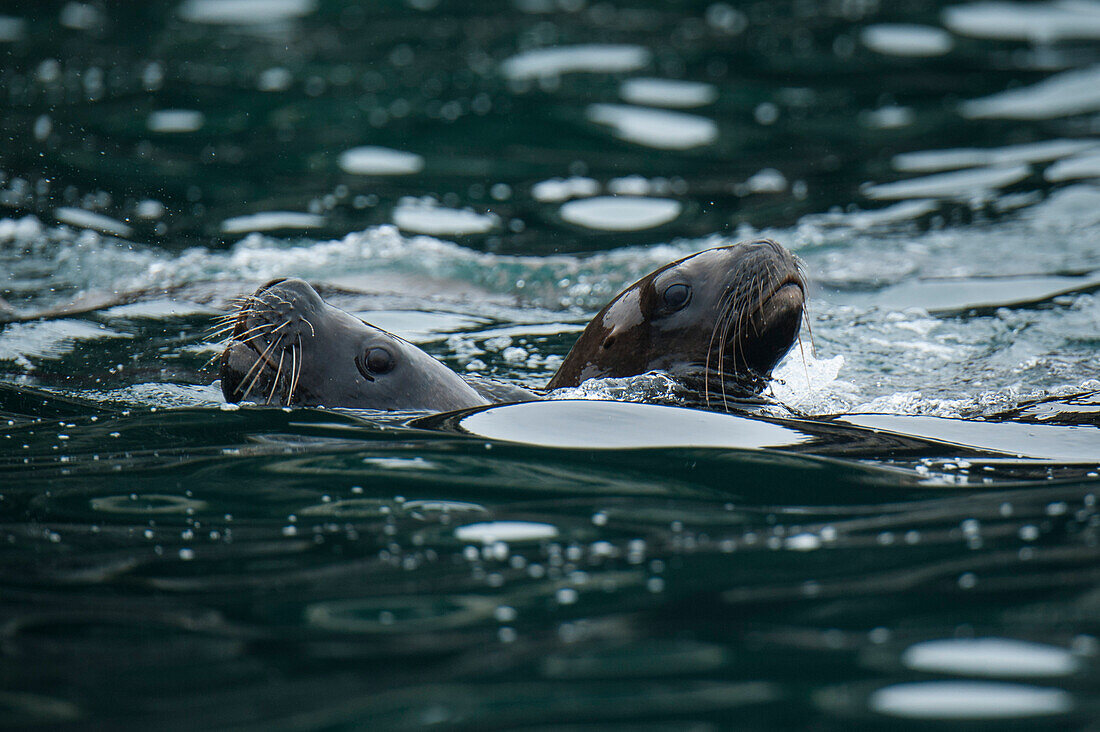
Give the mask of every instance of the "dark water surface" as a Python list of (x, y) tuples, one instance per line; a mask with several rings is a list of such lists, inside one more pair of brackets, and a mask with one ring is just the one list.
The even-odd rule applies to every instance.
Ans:
[[(435, 0), (363, 4), (333, 0), (187, 0), (177, 3), (9, 2), (0, 8), (0, 612), (0, 726), (39, 729), (647, 729), (1043, 728), (1097, 730), (1100, 717), (1100, 447), (1095, 398), (1059, 403), (1087, 417), (1022, 422), (991, 418), (1031, 400), (1100, 389), (1100, 2), (946, 4), (933, 2), (649, 3), (522, 0), (491, 6)], [(760, 234), (774, 237), (800, 255), (812, 284), (808, 328), (766, 392), (772, 404), (743, 415), (664, 406), (672, 386), (660, 376), (586, 384), (547, 401), (443, 415), (226, 406), (206, 362), (220, 350), (203, 336), (232, 298), (277, 275), (316, 281), (334, 303), (418, 344), (456, 369), (538, 388), (552, 375), (586, 321), (619, 289), (662, 263), (707, 247)]]

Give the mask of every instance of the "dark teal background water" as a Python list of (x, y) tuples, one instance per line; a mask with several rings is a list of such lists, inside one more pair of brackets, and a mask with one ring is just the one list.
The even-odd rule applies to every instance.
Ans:
[[(0, 366), (0, 722), (7, 727), (65, 729), (604, 729), (1097, 728), (1100, 437), (1095, 427), (980, 421), (1032, 398), (1100, 388), (1100, 7), (1095, 3), (597, 3), (527, 0), (506, 4), (192, 0), (180, 3), (10, 2), (0, 8), (0, 298)], [(420, 345), (456, 369), (540, 387), (591, 315), (619, 289), (658, 265), (702, 248), (757, 234), (775, 237), (802, 257), (812, 288), (807, 330), (766, 394), (779, 405), (754, 418), (635, 403), (668, 396), (660, 377), (587, 385), (551, 401), (450, 416), (226, 407), (206, 363), (219, 349), (202, 335), (232, 298), (275, 276), (298, 275), (324, 286), (334, 303)]]

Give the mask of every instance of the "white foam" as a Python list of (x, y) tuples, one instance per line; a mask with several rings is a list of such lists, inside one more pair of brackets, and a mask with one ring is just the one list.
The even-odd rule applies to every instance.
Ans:
[(932, 175), (924, 177), (883, 184), (868, 185), (861, 191), (869, 198), (877, 200), (895, 200), (919, 198), (968, 198), (1018, 182), (1026, 177), (1030, 172), (1030, 167), (1026, 165), (1015, 166), (993, 166)]
[(612, 127), (617, 138), (656, 149), (681, 150), (712, 144), (718, 138), (718, 126), (713, 120), (701, 116), (644, 107), (612, 104), (591, 104), (586, 111), (586, 116), (590, 121)]
[(707, 83), (653, 78), (635, 78), (624, 81), (620, 86), (619, 92), (622, 99), (628, 103), (655, 107), (688, 108), (701, 106), (713, 103), (718, 98), (718, 90), (712, 85)]
[(843, 411), (857, 396), (857, 387), (838, 378), (845, 364), (843, 354), (824, 359), (815, 358), (808, 347), (801, 347), (797, 344), (773, 371), (772, 380), (769, 384), (767, 394), (787, 407), (810, 413), (825, 413)]
[(417, 201), (401, 201), (393, 211), (393, 221), (402, 231), (439, 236), (454, 236), (487, 233), (497, 225), (500, 218), (492, 214), (480, 214), (473, 211), (449, 208)]
[(944, 55), (952, 50), (954, 42), (949, 33), (937, 27), (911, 24), (879, 24), (869, 26), (863, 29), (860, 36), (861, 42), (868, 48), (880, 54), (907, 57), (930, 57)]
[(1070, 713), (1074, 706), (1072, 697), (1064, 690), (1019, 684), (971, 681), (928, 681), (897, 684), (879, 689), (871, 694), (868, 703), (872, 710), (889, 716), (918, 719), (985, 720), (1014, 719)]
[(1077, 2), (975, 2), (947, 8), (942, 13), (943, 22), (951, 31), (963, 35), (981, 38), (1030, 41), (1034, 43), (1050, 43), (1061, 40), (1078, 39), (1100, 39), (1100, 3), (1087, 1)]
[(106, 338), (133, 338), (129, 335), (111, 330), (104, 326), (78, 320), (60, 319), (22, 323), (11, 323), (5, 326), (5, 338), (0, 341), (0, 361), (12, 361), (29, 371), (34, 368), (28, 358), (58, 358), (73, 351), (78, 341), (100, 340)]
[(223, 233), (232, 235), (251, 232), (269, 231), (283, 229), (311, 229), (323, 227), (325, 220), (323, 216), (299, 212), (271, 211), (229, 218), (222, 222), (220, 229)]
[(1057, 677), (1070, 675), (1080, 670), (1080, 662), (1068, 650), (1050, 645), (1004, 638), (968, 638), (926, 641), (912, 645), (901, 654), (901, 662), (905, 667), (917, 671), (991, 677)]
[(518, 521), (495, 521), (473, 524), (457, 527), (454, 532), (455, 537), (461, 541), (469, 541), (490, 544), (500, 541), (507, 542), (532, 541), (556, 538), (559, 534), (558, 528), (550, 524)]
[(1008, 119), (1031, 120), (1050, 119), (1100, 111), (1100, 64), (1088, 68), (1062, 72), (1035, 84), (994, 94), (989, 96), (964, 102), (959, 106), (962, 116), (972, 119)]
[(219, 25), (249, 25), (273, 23), (303, 17), (314, 12), (318, 5), (317, 0), (184, 0), (177, 12), (183, 20), (195, 23)]
[(154, 111), (147, 116), (146, 126), (149, 131), (159, 133), (186, 133), (198, 131), (205, 125), (205, 117), (202, 111), (182, 109), (167, 109)]
[(523, 52), (507, 59), (501, 65), (501, 71), (505, 77), (515, 80), (557, 76), (562, 74), (579, 72), (616, 73), (632, 71), (642, 68), (649, 62), (651, 55), (647, 48), (635, 45), (588, 44), (582, 45), (541, 48)]
[(423, 169), (425, 162), (423, 157), (417, 154), (378, 146), (363, 146), (350, 149), (340, 154), (338, 162), (339, 167), (347, 173), (361, 175), (405, 175), (418, 173)]
[(55, 218), (59, 221), (73, 226), (102, 232), (122, 237), (129, 237), (132, 233), (132, 227), (108, 216), (73, 207), (60, 207), (54, 210)]
[(604, 196), (571, 201), (561, 206), (560, 215), (564, 221), (592, 229), (610, 231), (637, 231), (651, 228), (671, 222), (679, 216), (683, 208), (681, 202), (671, 199), (621, 196), (620, 197)]

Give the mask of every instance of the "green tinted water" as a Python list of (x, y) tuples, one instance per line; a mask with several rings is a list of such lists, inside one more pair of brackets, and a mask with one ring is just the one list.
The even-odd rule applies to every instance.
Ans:
[[(82, 2), (8, 4), (0, 13), (0, 294), (19, 317), (82, 301), (71, 315), (3, 325), (0, 345), (0, 721), (14, 727), (173, 729), (796, 728), (1007, 725), (1089, 729), (1097, 717), (1097, 477), (1100, 443), (1095, 427), (968, 421), (1043, 395), (1098, 388), (1098, 10), (1094, 3), (877, 6), (872, 3), (515, 3), (490, 10), (460, 3), (188, 2), (129, 7)], [(658, 379), (590, 385), (558, 396), (584, 398), (437, 416), (328, 410), (226, 409), (205, 362), (219, 350), (202, 335), (229, 299), (272, 277), (294, 275), (325, 284), (334, 303), (417, 343), (455, 369), (535, 386), (545, 383), (588, 318), (621, 287), (670, 259), (735, 237), (768, 234), (798, 252), (813, 283), (808, 330), (768, 393), (785, 406), (753, 418), (595, 399), (652, 400), (668, 387)]]

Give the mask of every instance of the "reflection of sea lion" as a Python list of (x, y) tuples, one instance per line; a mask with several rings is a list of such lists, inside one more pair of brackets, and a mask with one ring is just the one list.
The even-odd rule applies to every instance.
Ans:
[[(659, 269), (627, 288), (592, 320), (547, 388), (574, 386), (593, 377), (627, 377), (655, 370), (666, 371), (710, 399), (759, 392), (775, 365), (795, 342), (802, 315), (805, 287), (793, 256), (773, 241), (759, 241), (706, 250)], [(469, 384), (418, 348), (325, 303), (305, 281), (290, 279), (272, 282), (247, 299), (228, 319), (232, 340), (221, 358), (222, 390), (228, 401), (249, 399), (283, 405), (311, 405), (443, 411), (536, 396), (511, 385)]]

